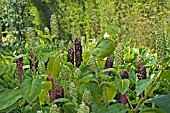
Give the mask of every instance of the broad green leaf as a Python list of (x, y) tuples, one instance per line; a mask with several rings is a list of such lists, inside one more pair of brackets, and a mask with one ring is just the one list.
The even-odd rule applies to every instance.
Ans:
[(85, 83), (80, 86), (80, 87), (84, 87), (88, 89), (88, 91), (89, 89), (91, 93), (93, 98), (95, 99), (93, 100), (97, 103), (100, 103), (102, 98), (102, 93), (99, 87), (96, 82), (88, 82), (90, 83)]
[(170, 95), (161, 95), (157, 97), (152, 99), (151, 102), (154, 103), (160, 108), (166, 112), (169, 113), (170, 109), (170, 103), (169, 105), (170, 101)]
[(148, 79), (144, 80), (139, 80), (136, 85), (136, 90), (135, 88), (136, 92), (137, 96), (138, 96), (151, 84), (154, 79)]
[(116, 95), (116, 86), (114, 82), (103, 82), (102, 81), (101, 86), (103, 90), (103, 92), (102, 92), (105, 102), (106, 102), (110, 103)]
[(117, 88), (120, 93), (123, 94), (128, 90), (130, 83), (131, 82), (127, 79), (125, 79), (119, 80), (121, 79), (116, 79), (115, 82)]
[(17, 108), (17, 104), (16, 103), (18, 102), (15, 103), (8, 107), (2, 110), (0, 110), (0, 113), (8, 113)]
[(155, 108), (151, 109), (148, 109), (141, 112), (142, 113), (167, 113), (161, 109)]
[(31, 103), (37, 98), (41, 91), (42, 86), (41, 81), (41, 80), (36, 78), (34, 79), (26, 79), (22, 82), (21, 87), (21, 93), (24, 99), (25, 100), (29, 103)]
[(2, 110), (8, 107), (9, 107), (19, 100), (22, 96), (21, 97), (21, 93), (20, 89), (15, 89), (11, 90), (8, 90), (0, 94), (0, 110)]
[(106, 109), (104, 113), (126, 113), (128, 109), (126, 109), (128, 108), (123, 105), (119, 103), (115, 104), (114, 104), (110, 106)]
[(106, 75), (102, 73), (97, 76), (104, 80), (108, 81), (113, 77), (109, 76)]
[(86, 51), (85, 50), (82, 54), (82, 57), (84, 62), (88, 62), (90, 56), (90, 52)]
[(41, 35), (42, 38), (47, 39), (51, 41), (52, 41), (52, 36), (48, 35)]
[(54, 58), (51, 58), (49, 62), (48, 61), (47, 70), (50, 76), (54, 79), (59, 75), (60, 71), (60, 61), (58, 57)]
[(105, 58), (106, 57), (114, 51), (116, 47), (116, 45), (112, 40), (108, 39), (102, 39), (97, 45), (92, 52), (92, 54), (101, 58)]
[(57, 102), (69, 102), (71, 101), (67, 98), (61, 98), (53, 100), (53, 102), (51, 102), (51, 105), (55, 104)]
[(75, 109), (74, 108), (78, 106), (79, 105), (77, 105), (74, 103), (69, 102), (65, 104), (64, 104), (62, 108), (63, 108), (65, 113), (76, 113)]
[(96, 81), (96, 79), (93, 74), (88, 74), (86, 75), (80, 79), (80, 84), (87, 83), (91, 81)]
[(44, 89), (42, 89), (39, 95), (39, 100), (40, 106), (43, 105), (47, 98), (46, 97), (48, 93), (48, 90)]
[(47, 53), (35, 53), (35, 56), (37, 56), (38, 60), (44, 62), (46, 62), (48, 60), (49, 56)]
[(69, 86), (71, 82), (72, 81), (60, 80), (60, 86)]
[(16, 63), (12, 63), (8, 64), (8, 65), (5, 72), (7, 75), (12, 76), (12, 75), (14, 72), (16, 68)]
[(5, 72), (6, 68), (6, 65), (2, 63), (0, 63), (0, 75), (1, 75)]
[(46, 82), (42, 82), (42, 89), (46, 89), (48, 92), (52, 87), (52, 82), (50, 81), (44, 81)]
[(118, 70), (114, 68), (107, 68), (105, 69), (101, 72), (105, 72), (110, 71), (116, 73), (117, 73)]
[(21, 54), (13, 58), (13, 60), (17, 60), (18, 59), (26, 56), (26, 54)]
[(107, 104), (105, 103), (100, 103), (98, 104), (94, 104), (92, 105), (92, 109), (93, 113), (102, 113), (106, 110)]

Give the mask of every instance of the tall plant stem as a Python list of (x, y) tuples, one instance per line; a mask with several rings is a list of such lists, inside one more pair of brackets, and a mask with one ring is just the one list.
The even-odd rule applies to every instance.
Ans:
[(134, 108), (133, 107), (127, 94), (126, 95), (127, 99), (131, 109), (134, 110)]
[(151, 85), (143, 98), (141, 98), (135, 109), (132, 111), (135, 113), (139, 112), (138, 111), (139, 106), (142, 104), (142, 103), (147, 97), (154, 86), (160, 77), (160, 76), (162, 72), (162, 71), (161, 69), (157, 76), (155, 80)]

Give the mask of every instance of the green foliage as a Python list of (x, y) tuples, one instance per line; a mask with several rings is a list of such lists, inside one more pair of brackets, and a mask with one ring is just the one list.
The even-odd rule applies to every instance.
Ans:
[(151, 80), (147, 79), (145, 80), (139, 80), (136, 85), (136, 93), (138, 97), (150, 84), (151, 84), (154, 79), (149, 79)]
[(36, 78), (34, 79), (26, 79), (22, 82), (21, 87), (21, 92), (22, 96), (26, 102), (27, 101), (28, 103), (32, 103), (37, 98), (41, 91), (42, 85), (41, 84), (41, 80)]
[(116, 85), (118, 90), (121, 94), (125, 94), (126, 92), (129, 88), (130, 82), (128, 79), (121, 79), (123, 80), (116, 79), (115, 82)]
[(6, 108), (11, 106), (12, 105), (16, 102), (22, 97), (20, 89), (11, 89), (13, 90), (8, 90), (0, 94), (0, 102), (1, 102), (0, 106), (0, 110), (2, 110)]
[(101, 58), (104, 58), (111, 54), (112, 51), (114, 51), (116, 45), (112, 40), (108, 39), (102, 39), (97, 45), (92, 52), (92, 54), (93, 54)]
[[(2, 33), (2, 45), (0, 51), (0, 104), (0, 112), (41, 112), (46, 112), (85, 113), (94, 112), (109, 113), (118, 112), (122, 113), (131, 112), (135, 113), (140, 112), (169, 112), (168, 101), (169, 103), (170, 81), (169, 76), (170, 70), (169, 37), (169, 24), (168, 20), (169, 16), (169, 1), (155, 1), (133, 0), (118, 1), (114, 0), (45, 0), (17, 1), (13, 0), (11, 1), (0, 1), (0, 8), (3, 8), (0, 12), (2, 23), (2, 30), (5, 26), (6, 31)], [(82, 60), (81, 64), (78, 68), (74, 65), (75, 59), (73, 58), (71, 64), (67, 59), (69, 40), (74, 41), (76, 37), (80, 37), (82, 45), (82, 53), (75, 54), (82, 54)], [(21, 57), (23, 58), (22, 63), (22, 77), (21, 86), (19, 83), (16, 62)], [(147, 78), (142, 80), (136, 79), (139, 72), (139, 61), (147, 69), (144, 71), (140, 70), (141, 74), (147, 72)], [(122, 79), (121, 74), (124, 69), (129, 73), (129, 79)], [(110, 59), (114, 62), (106, 62), (106, 58)], [(110, 71), (109, 76), (104, 73)], [(34, 56), (29, 56), (31, 51)], [(112, 68), (106, 68), (108, 64)], [(33, 73), (31, 67), (35, 69)], [(123, 100), (127, 103), (125, 106)]]
[(47, 67), (48, 72), (50, 76), (54, 79), (57, 77), (58, 77), (58, 76), (60, 72), (60, 62), (59, 57), (55, 57), (57, 58), (50, 58), (50, 60)]
[(159, 96), (155, 98), (152, 99), (151, 102), (154, 103), (160, 108), (167, 112), (169, 112), (170, 108), (169, 104), (170, 100), (170, 95), (162, 95), (160, 96)]

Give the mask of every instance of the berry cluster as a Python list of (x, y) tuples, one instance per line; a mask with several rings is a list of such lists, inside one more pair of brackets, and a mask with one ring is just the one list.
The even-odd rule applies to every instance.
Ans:
[[(126, 93), (124, 94), (120, 94), (120, 103), (126, 105), (128, 105), (127, 100)], [(124, 70), (122, 74), (122, 79), (128, 79), (129, 77), (129, 75), (127, 71), (128, 70)]]
[(47, 78), (47, 81), (51, 81), (52, 83), (52, 87), (49, 92), (50, 98), (50, 102), (51, 102), (56, 99), (57, 91), (55, 87), (54, 81), (49, 75)]
[(23, 68), (22, 67), (23, 63), (22, 65), (23, 58), (22, 57), (18, 59), (17, 62), (18, 75), (18, 79), (21, 84), (22, 76)]
[(72, 46), (72, 43), (70, 41), (69, 44), (68, 49), (67, 62), (71, 62), (74, 66), (74, 50)]
[(143, 65), (139, 64), (138, 65), (138, 71), (137, 75), (139, 80), (144, 79), (146, 79), (146, 69)]
[(82, 58), (82, 48), (80, 39), (77, 37), (76, 36), (75, 43), (75, 57), (76, 61), (75, 59), (76, 65), (76, 67), (79, 67), (80, 66), (82, 61), (83, 61)]
[[(105, 68), (112, 68), (113, 64), (113, 60), (112, 59), (108, 57), (105, 64)], [(106, 75), (110, 75), (111, 73), (111, 71), (108, 71), (103, 73)]]

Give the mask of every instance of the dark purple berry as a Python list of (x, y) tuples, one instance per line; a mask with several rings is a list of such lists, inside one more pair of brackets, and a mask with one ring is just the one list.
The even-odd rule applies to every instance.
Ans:
[[(107, 58), (105, 65), (105, 69), (108, 68), (112, 68), (113, 66), (113, 60), (109, 58)], [(109, 71), (103, 73), (106, 75), (110, 75), (112, 73)]]
[(70, 41), (68, 49), (67, 62), (71, 62), (74, 66), (74, 50), (72, 46), (72, 43)]
[[(120, 94), (120, 103), (126, 105), (128, 105), (127, 100), (126, 94), (127, 92), (124, 94)], [(129, 77), (128, 71), (126, 70), (125, 69), (122, 73), (122, 79), (128, 79)]]
[(80, 39), (77, 37), (75, 40), (75, 57), (76, 61), (75, 59), (76, 65), (76, 67), (79, 67), (80, 66), (82, 61), (83, 61), (82, 58), (82, 48)]
[(138, 71), (137, 75), (139, 80), (144, 79), (148, 78), (146, 76), (146, 69), (143, 65), (139, 64), (138, 65)]
[(128, 71), (126, 70), (124, 70), (122, 74), (122, 79), (128, 79), (129, 77)]
[(22, 76), (23, 68), (22, 67), (23, 63), (22, 65), (23, 58), (22, 57), (18, 59), (17, 62), (17, 67), (18, 71), (17, 69), (18, 73), (18, 78), (20, 84), (22, 80)]

